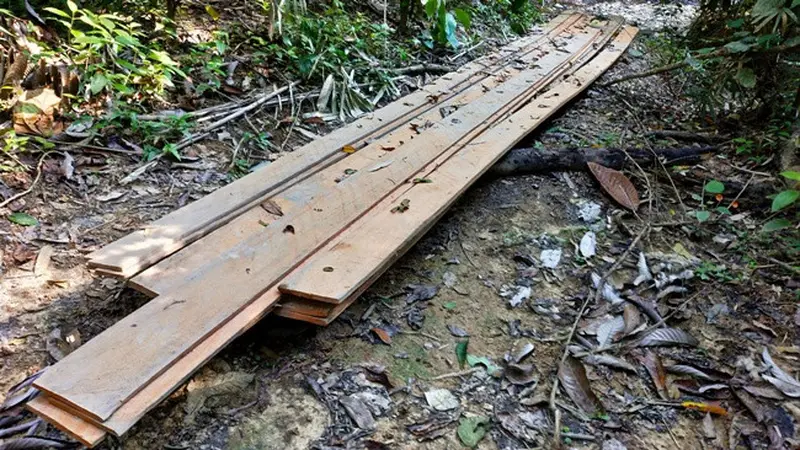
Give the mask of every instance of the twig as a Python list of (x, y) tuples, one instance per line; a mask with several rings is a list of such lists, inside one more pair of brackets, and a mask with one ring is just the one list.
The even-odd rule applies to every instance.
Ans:
[[(618, 83), (635, 79), (649, 77), (655, 75), (680, 69), (689, 65), (690, 58), (687, 58), (682, 61), (666, 65), (643, 72), (627, 75), (611, 81), (598, 85), (598, 87), (607, 87)], [(790, 50), (796, 47), (800, 47), (800, 42), (796, 42), (789, 45), (782, 45), (767, 49), (758, 49), (744, 53), (779, 53)], [(692, 60), (704, 60), (729, 55), (730, 53), (727, 48), (723, 47), (712, 52), (704, 54), (697, 54), (692, 56)]]
[[(587, 308), (590, 301), (596, 302), (600, 297), (602, 292), (603, 286), (608, 278), (623, 262), (636, 246), (649, 229), (649, 225), (645, 225), (628, 247), (601, 278), (593, 296), (588, 296), (583, 303), (570, 330), (570, 332), (564, 343), (564, 350), (557, 367), (561, 367), (569, 354), (569, 345), (577, 329), (580, 320)], [(559, 380), (556, 376), (550, 395), (549, 402), (549, 407), (553, 412), (557, 411), (555, 403), (555, 400), (559, 385)]]
[(437, 376), (429, 379), (431, 381), (436, 381), (445, 379), (471, 375), (472, 374), (484, 370), (480, 367), (473, 367), (473, 368), (456, 372), (447, 373), (442, 375)]
[[(657, 160), (668, 179), (676, 197), (685, 215), (687, 212), (686, 206), (683, 202), (679, 192), (669, 172), (650, 143), (649, 140), (645, 139), (645, 143), (652, 154), (654, 159)], [(623, 98), (619, 99), (628, 106), (634, 119), (637, 123), (641, 131), (645, 133), (646, 128), (636, 112), (633, 106)]]
[(452, 62), (458, 59), (466, 54), (483, 45), (484, 45), (485, 41), (483, 41), (483, 40), (471, 47), (453, 56), (447, 58), (451, 62)]
[(53, 151), (48, 151), (41, 156), (37, 165), (37, 172), (36, 176), (31, 184), (28, 189), (13, 196), (0, 203), (0, 209), (15, 201), (31, 193), (41, 178), (42, 174), (42, 168), (45, 158), (49, 155), (57, 152)]
[(773, 175), (768, 173), (755, 171), (745, 168), (736, 166), (736, 165), (729, 163), (726, 164), (737, 170), (754, 175), (756, 175), (771, 178), (773, 177)]
[(392, 73), (405, 75), (415, 73), (437, 72), (444, 73), (451, 72), (455, 69), (454, 67), (438, 64), (419, 64), (401, 68), (387, 69), (383, 69), (386, 71)]
[(752, 174), (751, 176), (743, 187), (733, 200), (729, 203), (728, 207), (729, 211), (730, 209), (738, 200), (753, 180), (755, 178), (756, 174)]
[(61, 150), (74, 150), (82, 148), (85, 148), (110, 152), (115, 153), (125, 154), (132, 155), (141, 155), (141, 153), (137, 151), (131, 150), (127, 150), (119, 148), (114, 148), (103, 146), (88, 144), (81, 141), (76, 142), (72, 142), (49, 139), (48, 141), (54, 144), (67, 146), (68, 147)]
[(232, 114), (224, 118), (205, 126), (202, 131), (203, 133), (207, 133), (214, 129), (219, 127), (231, 121), (236, 119), (257, 108), (276, 96), (298, 84), (299, 82), (295, 81), (286, 86), (273, 91), (263, 96), (257, 100), (242, 108), (241, 108)]

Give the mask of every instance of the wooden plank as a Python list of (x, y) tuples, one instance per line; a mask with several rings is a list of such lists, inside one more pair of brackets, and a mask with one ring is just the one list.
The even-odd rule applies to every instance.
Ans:
[(66, 411), (51, 403), (46, 395), (39, 395), (28, 402), (26, 406), (30, 411), (43, 418), (57, 428), (80, 442), (87, 447), (92, 448), (96, 446), (105, 439), (107, 434), (104, 430), (74, 414)]
[[(461, 150), (440, 166), (431, 165), (417, 176), (432, 179), (432, 183), (412, 185), (388, 197), (369, 214), (358, 221), (330, 242), (299, 270), (294, 271), (279, 287), (282, 292), (319, 301), (338, 303), (348, 300), (371, 279), (382, 273), (399, 258), (437, 221), (459, 196), (495, 162), (520, 140), (555, 113), (559, 108), (575, 97), (614, 63), (636, 34), (636, 29), (630, 27), (623, 30), (611, 46), (573, 75), (540, 96), (506, 121), (481, 135), (478, 141)], [(324, 307), (305, 304), (303, 314), (318, 317), (322, 315)], [(402, 213), (391, 213), (404, 200), (410, 200), (410, 208)], [(291, 304), (282, 308), (292, 309)]]
[[(46, 371), (34, 384), (40, 389), (82, 411), (89, 417), (104, 421), (125, 402), (250, 303), (337, 233), (345, 228), (422, 167), (450, 147), (461, 145), (486, 129), (496, 115), (504, 115), (510, 103), (527, 92), (565, 56), (559, 52), (554, 52), (539, 60), (540, 67), (528, 69), (505, 83), (502, 90), (495, 90), (448, 116), (449, 122), (433, 125), (428, 131), (426, 141), (416, 140), (390, 153), (392, 164), (386, 165), (386, 160), (374, 160), (372, 168), (355, 173), (338, 183), (333, 181), (352, 165), (351, 159), (368, 159), (359, 152), (319, 173), (281, 194), (279, 203), (292, 204), (297, 197), (306, 198), (302, 191), (312, 186), (326, 187), (314, 192), (313, 201), (296, 205), (298, 213), (281, 217), (222, 256), (217, 264), (189, 275), (184, 285), (173, 292), (159, 296), (82, 346)], [(592, 40), (593, 33), (580, 33), (565, 43), (567, 56)]]
[[(229, 224), (211, 233), (205, 237), (141, 273), (130, 280), (129, 284), (138, 290), (152, 296), (169, 291), (182, 283), (185, 277), (205, 266), (213, 264), (220, 253), (228, 250), (253, 234), (258, 233), (264, 224), (268, 224), (279, 218), (262, 208), (254, 208), (235, 219)], [(437, 103), (437, 107), (411, 121), (419, 125), (443, 121), (440, 110), (467, 104), (485, 95), (487, 91), (502, 85), (502, 82), (520, 71), (509, 67), (497, 76), (491, 77), (444, 102)], [(404, 127), (390, 133), (368, 148), (362, 150), (358, 153), (372, 152), (371, 158), (375, 159), (389, 156), (384, 149), (389, 148), (396, 149), (416, 139), (426, 139), (426, 130), (417, 131), (410, 127)], [(530, 52), (526, 57), (517, 60), (522, 63), (532, 62), (543, 55), (538, 52)], [(318, 188), (305, 190), (306, 199), (297, 198), (293, 203), (300, 204), (309, 201)], [(279, 205), (285, 214), (292, 214), (292, 204), (283, 203)], [(351, 168), (361, 170), (367, 168), (355, 166), (356, 162), (351, 157)], [(580, 24), (570, 30), (579, 31)], [(372, 164), (371, 160), (366, 164)]]
[(582, 18), (578, 15), (562, 15), (552, 22), (547, 30), (511, 46), (505, 56), (493, 56), (466, 65), (453, 74), (439, 78), (429, 86), (402, 98), (279, 159), (268, 166), (220, 189), (120, 239), (89, 255), (89, 266), (119, 272), (121, 277), (128, 278), (208, 233), (255, 206), (273, 191), (302, 180), (304, 173), (326, 161), (330, 164), (344, 156), (339, 150), (347, 144), (362, 149), (367, 142), (407, 123), (408, 119), (433, 107), (428, 100), (429, 95), (449, 96), (486, 78), (487, 63), (491, 64), (491, 58), (499, 59), (501, 63), (510, 64), (516, 54), (532, 41), (545, 38)]

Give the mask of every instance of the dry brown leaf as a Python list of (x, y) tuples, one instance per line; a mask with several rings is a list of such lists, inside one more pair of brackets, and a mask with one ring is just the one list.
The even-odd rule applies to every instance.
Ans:
[(269, 213), (279, 217), (284, 215), (284, 214), (281, 208), (274, 200), (268, 199), (261, 204), (262, 208)]
[(680, 404), (685, 408), (713, 414), (723, 416), (727, 415), (727, 410), (718, 404), (701, 402), (684, 401)]
[(25, 134), (37, 134), (48, 137), (61, 132), (64, 130), (64, 123), (56, 120), (57, 112), (61, 103), (61, 99), (52, 88), (41, 88), (35, 90), (25, 91), (19, 101), (14, 107), (13, 115), (12, 117), (15, 131)]
[(603, 407), (598, 398), (591, 390), (589, 381), (584, 367), (580, 361), (569, 355), (564, 362), (559, 368), (558, 373), (558, 377), (565, 391), (575, 404), (582, 410), (592, 416), (603, 412)]
[(345, 145), (342, 149), (343, 152), (347, 154), (351, 154), (356, 152), (357, 151), (355, 147), (351, 145)]
[(666, 371), (659, 356), (652, 351), (648, 351), (640, 358), (640, 362), (644, 365), (650, 375), (653, 382), (660, 397), (665, 400), (670, 400), (670, 395), (667, 378)]
[(615, 337), (615, 341), (631, 334), (643, 323), (643, 319), (637, 307), (630, 303), (626, 303), (623, 308), (624, 327), (621, 336)]
[(635, 187), (629, 179), (621, 172), (601, 165), (593, 162), (588, 162), (587, 165), (592, 173), (606, 192), (616, 201), (621, 205), (633, 211), (638, 208), (640, 201), (638, 193)]
[(375, 327), (370, 330), (385, 344), (390, 345), (391, 345), (392, 341), (392, 338), (390, 334), (385, 330), (381, 328)]

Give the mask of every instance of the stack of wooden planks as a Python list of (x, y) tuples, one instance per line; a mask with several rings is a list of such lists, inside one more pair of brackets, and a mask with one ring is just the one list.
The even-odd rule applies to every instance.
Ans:
[(48, 369), (34, 384), (43, 393), (29, 403), (29, 408), (92, 448), (108, 434), (122, 435), (227, 344), (269, 313), (322, 325), (330, 323), (434, 224), (454, 201), (509, 149), (592, 83), (616, 61), (638, 31), (616, 20), (596, 21), (579, 14), (559, 16), (544, 29), (440, 79), (420, 91), (399, 100), (154, 223), (90, 255), (89, 264), (102, 273), (121, 277), (155, 298)]

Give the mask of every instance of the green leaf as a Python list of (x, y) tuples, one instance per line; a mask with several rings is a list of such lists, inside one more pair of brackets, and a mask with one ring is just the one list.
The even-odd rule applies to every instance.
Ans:
[(751, 89), (755, 87), (757, 81), (756, 76), (754, 72), (751, 68), (745, 67), (740, 67), (735, 76), (736, 81), (744, 88)]
[(800, 196), (800, 191), (794, 190), (787, 190), (779, 193), (774, 199), (772, 205), (772, 211), (774, 212), (779, 211), (789, 206), (795, 202)]
[(471, 367), (475, 367), (477, 365), (481, 365), (485, 367), (490, 375), (496, 377), (500, 375), (501, 369), (490, 361), (487, 357), (479, 357), (471, 354), (467, 354), (466, 359), (467, 364)]
[(710, 217), (710, 211), (706, 211), (702, 210), (704, 211), (696, 211), (695, 214), (696, 217), (699, 222), (706, 222)]
[(793, 9), (796, 7), (800, 6), (800, 0), (794, 0), (790, 8)]
[(457, 307), (457, 303), (454, 301), (449, 301), (451, 302), (447, 302), (442, 305), (444, 309), (448, 310), (452, 310), (456, 308)]
[(488, 417), (482, 416), (474, 416), (472, 417), (463, 417), (460, 421), (457, 430), (457, 434), (463, 445), (470, 448), (476, 447), (480, 441), (485, 435), (490, 421)]
[(785, 171), (780, 173), (780, 175), (788, 179), (796, 181), (800, 181), (800, 172), (794, 171)]
[(727, 24), (728, 27), (734, 29), (738, 29), (742, 27), (744, 23), (744, 19), (743, 18), (739, 18), (739, 19), (729, 21)]
[(736, 41), (728, 43), (724, 46), (730, 53), (741, 53), (749, 51), (751, 47), (750, 45), (741, 41)]
[(93, 95), (100, 93), (109, 83), (109, 81), (104, 75), (100, 73), (95, 73), (92, 77), (90, 81), (90, 90)]
[(78, 7), (76, 3), (72, 0), (67, 0), (67, 2), (66, 3), (68, 8), (73, 14), (78, 11)]
[(456, 35), (457, 23), (454, 15), (448, 12), (445, 16), (445, 33), (447, 41), (453, 48), (457, 48), (460, 44), (458, 40)]
[(466, 340), (457, 343), (455, 350), (460, 368), (463, 368), (467, 360), (468, 340)]
[(53, 7), (44, 7), (43, 10), (65, 18), (70, 19), (71, 17), (69, 14), (63, 11)]
[(725, 189), (724, 184), (717, 180), (712, 180), (707, 182), (704, 188), (705, 192), (716, 194), (723, 193)]
[(772, 232), (780, 230), (789, 227), (793, 224), (787, 219), (781, 218), (771, 220), (764, 225), (762, 229), (763, 232)]
[(425, 4), (425, 11), (427, 16), (429, 20), (434, 20), (436, 16), (436, 12), (438, 8), (440, 0), (428, 0)]
[(732, 215), (731, 211), (726, 207), (718, 206), (720, 207), (715, 208), (716, 211), (721, 214), (726, 215)]
[(465, 10), (460, 8), (456, 8), (453, 12), (457, 21), (466, 29), (469, 29), (471, 25), (471, 17), (469, 12)]
[(17, 212), (9, 215), (8, 220), (16, 224), (24, 226), (34, 226), (39, 224), (38, 220), (32, 216), (25, 213)]

